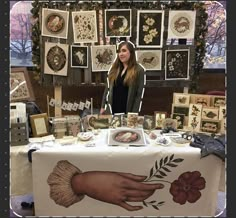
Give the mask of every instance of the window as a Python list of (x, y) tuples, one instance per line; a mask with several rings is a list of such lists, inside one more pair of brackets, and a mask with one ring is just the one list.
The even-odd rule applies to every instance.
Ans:
[(33, 66), (32, 59), (32, 50), (31, 33), (31, 29), (33, 22), (31, 15), (32, 17), (32, 15), (30, 11), (32, 8), (31, 1), (11, 1), (10, 20), (10, 62), (11, 66)]

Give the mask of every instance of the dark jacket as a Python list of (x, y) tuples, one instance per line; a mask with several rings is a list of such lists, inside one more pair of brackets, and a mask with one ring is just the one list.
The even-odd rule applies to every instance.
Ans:
[[(128, 96), (127, 101), (126, 111), (129, 112), (136, 112), (136, 113), (140, 112), (141, 108), (142, 100), (142, 92), (144, 96), (144, 87), (146, 80), (145, 75), (145, 71), (143, 67), (141, 65), (137, 64), (136, 68), (137, 74), (137, 76), (135, 80), (132, 85), (129, 86)], [(109, 85), (107, 82), (103, 96), (101, 108), (106, 108), (106, 112), (104, 113), (112, 114), (112, 110), (113, 92), (113, 83), (109, 82)]]

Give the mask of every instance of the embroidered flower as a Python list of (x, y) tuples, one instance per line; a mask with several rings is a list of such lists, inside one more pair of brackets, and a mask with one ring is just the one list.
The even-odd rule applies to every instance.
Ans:
[(201, 194), (200, 190), (203, 190), (205, 187), (205, 182), (206, 184), (205, 178), (201, 177), (201, 173), (198, 171), (194, 171), (192, 172), (186, 172), (180, 175), (178, 179), (173, 182), (172, 183), (169, 191), (173, 196), (173, 201), (182, 205), (186, 203), (187, 200), (190, 203), (194, 203), (201, 198)]
[(156, 21), (152, 18), (147, 18), (146, 23), (147, 25), (152, 26), (155, 22)]

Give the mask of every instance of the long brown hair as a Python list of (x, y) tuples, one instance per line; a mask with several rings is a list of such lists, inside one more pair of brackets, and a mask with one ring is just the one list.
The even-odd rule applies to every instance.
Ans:
[[(124, 84), (131, 85), (132, 83), (135, 79), (137, 75), (136, 75), (137, 73), (135, 69), (137, 64), (134, 47), (132, 43), (127, 41), (123, 41), (125, 42), (121, 42), (118, 47), (118, 53), (119, 53), (122, 47), (125, 46), (126, 46), (130, 53), (130, 57), (128, 61), (127, 73), (124, 80)], [(114, 82), (117, 78), (119, 73), (123, 66), (123, 64), (120, 60), (118, 54), (117, 57), (112, 66), (109, 72), (109, 73), (108, 77), (110, 82)]]

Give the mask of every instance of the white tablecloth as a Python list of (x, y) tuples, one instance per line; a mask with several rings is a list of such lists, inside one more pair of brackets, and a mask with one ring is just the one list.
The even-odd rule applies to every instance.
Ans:
[[(189, 147), (180, 147), (172, 146), (166, 147), (151, 145), (140, 147), (110, 147), (106, 145), (107, 135), (101, 135), (95, 139), (96, 147), (85, 147), (86, 143), (81, 143), (76, 145), (57, 147), (57, 149), (49, 148), (41, 149), (33, 153), (33, 189), (35, 205), (35, 212), (36, 216), (214, 216), (216, 208), (222, 161), (214, 155), (210, 155), (201, 159), (200, 156), (200, 149)], [(81, 201), (72, 205), (67, 208), (56, 204), (49, 196), (49, 186), (46, 181), (48, 177), (59, 160), (67, 160), (72, 164), (79, 168), (82, 172), (93, 171), (108, 171), (129, 173), (148, 176), (151, 170), (155, 165), (156, 161), (160, 167), (161, 158), (163, 161), (167, 157), (168, 161), (174, 153), (174, 159), (180, 158), (184, 161), (177, 163), (176, 167), (168, 167), (171, 172), (163, 171), (167, 174), (159, 181), (166, 186), (162, 189), (156, 190), (153, 195), (146, 200), (148, 202), (155, 201), (159, 202), (164, 201), (165, 203), (159, 207), (159, 210), (149, 206), (137, 211), (128, 211), (122, 207), (94, 199), (87, 196)], [(170, 184), (182, 174), (188, 172), (195, 172), (199, 172), (206, 182), (206, 187), (201, 191), (201, 196), (196, 202), (192, 203), (187, 202), (182, 205), (173, 201), (173, 197), (170, 191)], [(143, 205), (142, 202), (128, 202), (133, 205)]]

